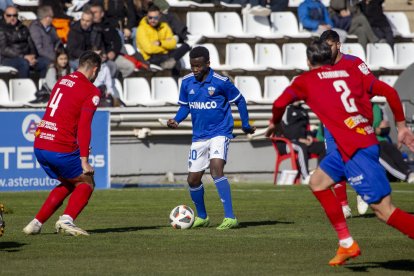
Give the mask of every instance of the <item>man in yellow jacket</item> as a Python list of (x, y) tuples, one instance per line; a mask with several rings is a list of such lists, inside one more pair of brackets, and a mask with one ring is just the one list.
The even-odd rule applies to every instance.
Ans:
[(155, 5), (151, 5), (148, 9), (147, 15), (140, 22), (137, 30), (136, 43), (145, 60), (149, 61), (152, 64), (158, 65), (165, 69), (173, 69), (173, 75), (179, 75), (180, 65), (179, 60), (190, 50), (190, 46), (184, 42), (179, 48), (176, 48), (177, 42), (169, 25), (165, 22), (160, 22), (160, 18), (162, 14), (159, 8)]

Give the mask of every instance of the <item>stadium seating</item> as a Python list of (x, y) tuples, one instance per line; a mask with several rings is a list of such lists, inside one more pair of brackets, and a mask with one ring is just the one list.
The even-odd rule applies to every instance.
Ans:
[(145, 78), (139, 77), (135, 77), (129, 78), (124, 79), (124, 103), (128, 106), (134, 106), (141, 105), (148, 106), (157, 105), (161, 105), (164, 103), (158, 103), (153, 100), (151, 96), (151, 91), (148, 82)]
[(353, 55), (358, 57), (365, 62), (366, 60), (365, 50), (364, 49), (361, 44), (357, 43), (343, 43), (341, 46), (341, 52), (345, 54)]
[(282, 58), (282, 54), (278, 45), (273, 43), (258, 43), (256, 44), (255, 45), (255, 65), (259, 67), (269, 68), (281, 70), (290, 70), (294, 68), (287, 66), (283, 65)]
[(18, 14), (18, 18), (20, 21), (24, 21), (27, 20), (32, 21), (37, 19), (37, 17), (35, 13), (30, 11), (19, 11)]
[(215, 28), (216, 32), (222, 35), (229, 37), (254, 37), (254, 35), (250, 35), (243, 32), (243, 29), (242, 22), (238, 13), (234, 12), (216, 12), (215, 15)]
[(0, 65), (0, 73), (17, 73), (17, 70), (13, 67), (8, 66), (4, 66)]
[(385, 14), (390, 23), (393, 30), (394, 36), (401, 36), (405, 38), (414, 38), (414, 33), (410, 32), (410, 27), (408, 19), (405, 13), (403, 12), (387, 12), (383, 13)]
[(184, 0), (186, 1), (180, 0), (168, 0), (169, 5), (173, 7), (182, 7), (187, 8), (192, 6), (201, 7), (214, 7), (214, 4), (212, 3), (199, 3), (194, 1), (190, 1)]
[[(229, 69), (229, 68), (225, 66), (220, 64), (220, 61), (218, 51), (215, 45), (210, 43), (204, 43), (206, 44), (196, 45), (194, 46), (202, 46), (207, 48), (209, 52), (210, 58), (210, 64), (211, 68), (218, 70), (222, 70)], [(183, 68), (190, 70), (191, 68), (189, 58), (189, 52), (188, 52), (182, 57)]]
[(250, 14), (247, 14), (243, 15), (243, 23), (244, 33), (251, 36), (255, 36), (265, 38), (281, 38), (284, 36), (280, 33), (273, 32), (273, 29), (271, 25), (268, 17), (260, 16), (254, 16)]
[(226, 50), (225, 65), (230, 68), (236, 69), (253, 70), (263, 70), (267, 68), (265, 67), (254, 64), (253, 52), (250, 47), (247, 43), (228, 43), (226, 46)]
[(368, 43), (367, 46), (367, 61), (366, 59), (367, 64), (371, 70), (378, 70), (382, 68), (392, 69), (396, 67), (394, 63), (394, 57), (392, 49), (390, 45), (386, 43)]
[(264, 79), (264, 100), (266, 100), (270, 103), (272, 103), (281, 95), (284, 90), (290, 83), (289, 79), (285, 76), (266, 76)]
[(414, 43), (410, 42), (411, 43), (395, 43), (394, 46), (394, 53), (395, 63), (397, 66), (401, 66), (405, 68), (404, 69), (410, 65), (414, 62)]
[(10, 97), (11, 102), (23, 104), (29, 104), (29, 102), (36, 99), (35, 94), (37, 90), (36, 86), (32, 79), (26, 79), (19, 78), (15, 79), (10, 79), (9, 81)]
[(300, 70), (308, 70), (307, 60), (306, 53), (306, 45), (303, 43), (285, 43), (282, 47), (282, 52), (283, 64)]
[(384, 82), (393, 87), (395, 84), (399, 76), (395, 75), (380, 75), (378, 79)]
[(246, 102), (250, 103), (263, 104), (269, 103), (269, 101), (265, 101), (262, 97), (262, 90), (259, 82), (257, 78), (253, 76), (236, 76), (235, 79), (235, 86), (240, 90), (246, 101)]
[(207, 12), (187, 12), (186, 17), (187, 25), (189, 33), (193, 35), (201, 35), (203, 36), (216, 38), (219, 37), (226, 37), (226, 35), (221, 34), (217, 32), (216, 33), (213, 17)]
[(115, 92), (118, 97), (119, 95), (119, 99), (123, 102), (124, 102), (124, 93), (121, 82), (120, 81), (118, 78), (114, 78), (114, 89), (117, 91)]
[(151, 80), (151, 89), (154, 100), (161, 102), (164, 102), (170, 104), (178, 104), (178, 95), (179, 97), (178, 87), (176, 81), (171, 77), (153, 77)]
[(273, 32), (278, 35), (290, 37), (295, 38), (309, 38), (313, 35), (309, 32), (305, 31), (299, 31), (299, 26), (298, 21), (294, 13), (290, 12), (271, 12), (271, 20), (273, 28)]
[(22, 6), (31, 6), (36, 7), (34, 6), (39, 6), (39, 1), (37, 0), (13, 0), (13, 2), (15, 5)]
[(22, 104), (16, 103), (12, 103), (10, 100), (9, 90), (5, 81), (1, 79), (0, 80), (0, 106), (3, 107), (18, 107), (22, 106)]

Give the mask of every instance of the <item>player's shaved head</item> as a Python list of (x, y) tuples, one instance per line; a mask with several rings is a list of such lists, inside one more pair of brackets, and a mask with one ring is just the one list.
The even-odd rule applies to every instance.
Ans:
[(306, 52), (309, 63), (313, 66), (332, 64), (332, 53), (331, 48), (326, 42), (319, 40), (313, 40), (307, 48)]
[(190, 51), (189, 57), (190, 55), (190, 59), (194, 59), (196, 58), (203, 57), (205, 62), (209, 61), (210, 60), (208, 48), (202, 46), (198, 46), (194, 48)]

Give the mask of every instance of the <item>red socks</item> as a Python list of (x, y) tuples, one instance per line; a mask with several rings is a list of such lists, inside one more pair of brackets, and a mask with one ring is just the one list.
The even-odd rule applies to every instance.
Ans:
[(61, 183), (61, 184), (55, 187), (51, 192), (38, 213), (35, 217), (35, 218), (40, 221), (38, 222), (45, 223), (62, 204), (66, 197), (72, 192), (74, 188), (75, 187), (68, 183)]
[(341, 205), (342, 206), (348, 205), (347, 195), (346, 188), (346, 181), (342, 181), (334, 185), (334, 190), (335, 194)]
[(339, 240), (342, 240), (351, 237), (346, 222), (342, 209), (340, 202), (331, 189), (326, 189), (328, 190), (316, 191), (312, 192), (318, 200), (322, 206), (332, 225), (337, 233)]
[(69, 199), (68, 204), (64, 212), (65, 215), (69, 215), (73, 220), (75, 220), (79, 214), (87, 204), (90, 197), (93, 191), (93, 190), (89, 184), (85, 183), (80, 183), (74, 190), (71, 195)]
[(392, 213), (387, 222), (387, 224), (395, 228), (412, 239), (414, 239), (414, 216), (409, 214), (405, 212), (400, 209), (396, 208), (394, 212)]

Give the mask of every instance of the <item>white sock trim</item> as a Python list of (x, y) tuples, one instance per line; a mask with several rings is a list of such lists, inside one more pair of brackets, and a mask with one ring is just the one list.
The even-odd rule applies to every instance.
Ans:
[(350, 238), (343, 239), (339, 241), (339, 245), (345, 248), (350, 248), (352, 245), (354, 241), (352, 237), (348, 237)]

